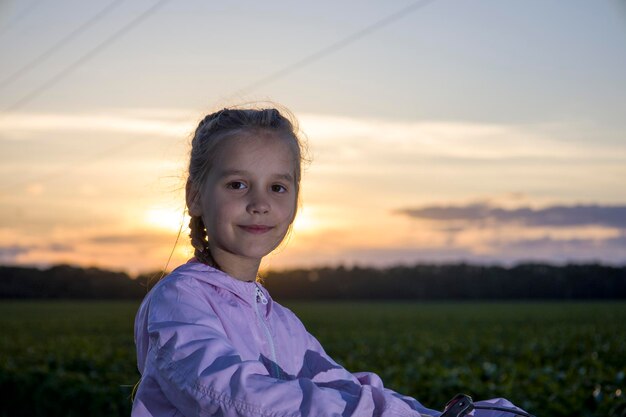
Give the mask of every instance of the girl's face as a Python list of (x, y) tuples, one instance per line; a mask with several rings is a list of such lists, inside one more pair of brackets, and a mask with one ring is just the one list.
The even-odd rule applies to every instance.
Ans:
[(189, 206), (189, 211), (192, 216), (201, 216), (206, 227), (212, 256), (220, 263), (220, 259), (235, 259), (260, 262), (261, 258), (268, 254), (280, 244), (294, 218), (296, 210), (297, 190), (294, 174), (295, 170), (294, 157), (285, 139), (271, 132), (261, 131), (242, 134), (225, 140), (216, 156), (215, 161), (201, 189), (199, 198)]

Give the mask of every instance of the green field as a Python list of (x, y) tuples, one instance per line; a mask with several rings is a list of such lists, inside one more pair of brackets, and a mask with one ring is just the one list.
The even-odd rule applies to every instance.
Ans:
[[(626, 303), (294, 303), (288, 304), (322, 343), (329, 354), (352, 371), (373, 371), (380, 375), (388, 387), (415, 397), (429, 407), (439, 408), (457, 392), (465, 392), (478, 399), (504, 396), (537, 416), (626, 416)], [(0, 390), (3, 400), (0, 404), (0, 416), (129, 416), (131, 387), (138, 379), (135, 363), (132, 323), (138, 302), (9, 302), (0, 303)]]

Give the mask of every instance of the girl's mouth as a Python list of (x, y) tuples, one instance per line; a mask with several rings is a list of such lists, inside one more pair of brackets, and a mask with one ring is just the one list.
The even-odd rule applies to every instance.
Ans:
[(262, 225), (240, 225), (239, 227), (243, 229), (245, 231), (249, 233), (256, 234), (262, 234), (268, 232), (274, 227)]

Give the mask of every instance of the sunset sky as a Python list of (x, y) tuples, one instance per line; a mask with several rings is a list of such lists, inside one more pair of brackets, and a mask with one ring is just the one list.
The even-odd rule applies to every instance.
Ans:
[(310, 157), (303, 179), (302, 207), (291, 238), (263, 265), (272, 269), (329, 265), (385, 265), (459, 261), (509, 265), (526, 261), (626, 263), (626, 4), (622, 1), (476, 0), (300, 2), (276, 1), (68, 1), (0, 1), (0, 263), (44, 266), (62, 262), (139, 272), (163, 268), (175, 246), (169, 270), (192, 256), (186, 226), (174, 247), (184, 211), (184, 181), (190, 135), (204, 114), (235, 103), (270, 100), (290, 108), (308, 141)]

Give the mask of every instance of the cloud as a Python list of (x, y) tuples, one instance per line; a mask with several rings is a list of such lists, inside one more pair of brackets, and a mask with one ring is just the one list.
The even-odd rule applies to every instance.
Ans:
[(522, 239), (505, 242), (501, 241), (493, 247), (497, 250), (495, 254), (500, 258), (514, 260), (518, 262), (529, 260), (540, 260), (563, 263), (572, 262), (599, 262), (618, 265), (626, 265), (626, 233), (622, 233), (620, 236), (604, 239), (577, 238), (565, 239), (555, 239), (548, 236), (534, 239)]
[(48, 250), (46, 251), (57, 252), (64, 252), (73, 251), (75, 247), (66, 244), (55, 242), (54, 242), (47, 245), (38, 247), (37, 249)]
[[(342, 250), (331, 257), (326, 256), (316, 262), (312, 262), (312, 266), (321, 264), (340, 265), (364, 265), (384, 267), (400, 264), (410, 265), (418, 263), (452, 263), (465, 262), (475, 264), (496, 264), (510, 266), (525, 262), (544, 262), (554, 264), (599, 262), (605, 264), (626, 265), (626, 232), (619, 237), (604, 239), (588, 239), (584, 238), (556, 239), (549, 237), (521, 239), (511, 241), (499, 240), (486, 241), (482, 248), (471, 246), (452, 245), (444, 247), (416, 247), (412, 248), (402, 247), (373, 248), (353, 247)], [(292, 266), (287, 263), (279, 267)]]
[(9, 246), (0, 246), (0, 262), (5, 263), (10, 263), (14, 261), (21, 255), (29, 252), (33, 249), (27, 246), (15, 245), (11, 245)]
[(47, 236), (47, 243), (36, 237), (12, 236), (8, 235), (4, 242), (14, 241), (18, 243), (0, 245), (0, 264), (13, 265), (27, 265), (41, 267), (46, 267), (61, 263), (69, 263), (82, 266), (93, 266), (126, 270), (132, 274), (164, 267), (171, 255), (170, 269), (174, 266), (183, 263), (193, 255), (189, 248), (188, 238), (181, 236), (175, 248), (176, 234), (145, 231), (129, 232), (111, 230), (107, 233), (95, 231), (79, 231), (79, 233), (54, 233)]
[(109, 245), (113, 244), (155, 245), (167, 244), (165, 245), (173, 245), (175, 236), (175, 234), (162, 232), (142, 231), (138, 231), (140, 232), (128, 233), (106, 234), (98, 235), (88, 238), (86, 242), (97, 244), (102, 244)]
[[(444, 158), (479, 161), (509, 159), (587, 160), (595, 158), (616, 160), (626, 157), (623, 146), (573, 143), (570, 139), (571, 126), (549, 125), (519, 125), (488, 123), (472, 123), (463, 121), (395, 120), (351, 117), (304, 113), (297, 116), (301, 127), (312, 143), (315, 152), (342, 162), (347, 158), (358, 159), (364, 155), (369, 161), (372, 155), (377, 155), (380, 160), (407, 158), (408, 163), (414, 163), (416, 158)], [(194, 130), (203, 113), (194, 109), (156, 109), (113, 109), (96, 112), (70, 113), (14, 112), (0, 119), (0, 129), (3, 133), (2, 140), (18, 139), (33, 132), (102, 132), (134, 134), (180, 138), (188, 137)]]
[(0, 263), (13, 263), (19, 260), (20, 257), (26, 255), (38, 252), (64, 253), (73, 251), (74, 247), (64, 244), (54, 242), (53, 243), (42, 245), (16, 245), (0, 246)]
[(583, 250), (588, 251), (593, 248), (597, 251), (599, 249), (616, 248), (626, 248), (626, 234), (613, 238), (601, 239), (575, 238), (569, 239), (555, 239), (548, 236), (534, 239), (523, 239), (506, 242), (499, 242), (499, 247), (504, 250), (515, 250), (539, 252), (543, 251), (548, 248), (551, 251), (556, 251), (564, 253), (570, 251), (576, 251)]
[(344, 265), (349, 266), (358, 265), (365, 266), (386, 267), (400, 264), (409, 265), (420, 263), (455, 263), (464, 262), (474, 264), (494, 264), (510, 266), (525, 262), (544, 262), (552, 264), (581, 263), (597, 262), (613, 265), (626, 265), (626, 234), (616, 238), (598, 239), (574, 238), (570, 239), (555, 239), (550, 237), (522, 239), (511, 241), (496, 240), (484, 242), (483, 247), (479, 248), (473, 246), (453, 245), (442, 247), (405, 247), (401, 246), (387, 247), (346, 247), (331, 254), (323, 254), (312, 252), (304, 261), (288, 256), (284, 259), (275, 259), (269, 266), (276, 269), (284, 269), (292, 267), (313, 267), (323, 265), (333, 266)]
[(594, 225), (626, 229), (626, 205), (609, 206), (597, 205), (575, 205), (571, 206), (557, 205), (539, 209), (527, 207), (508, 209), (493, 206), (486, 203), (475, 203), (466, 205), (450, 206), (435, 205), (413, 208), (397, 209), (396, 213), (405, 215), (413, 218), (436, 221), (463, 221), (473, 223), (500, 225), (513, 224), (534, 227), (566, 227)]
[(10, 138), (21, 132), (34, 132), (67, 131), (88, 132), (99, 131), (103, 132), (141, 134), (181, 138), (190, 135), (195, 127), (196, 121), (180, 111), (173, 110), (165, 111), (155, 110), (151, 113), (145, 112), (114, 111), (107, 113), (60, 114), (50, 113), (13, 113), (5, 115), (0, 122), (0, 129), (5, 132), (5, 138)]
[[(407, 157), (409, 162), (415, 163), (416, 159), (437, 158), (446, 158), (470, 161), (495, 161), (504, 159), (529, 160), (537, 159), (563, 161), (574, 159), (587, 161), (594, 158), (615, 160), (626, 157), (623, 146), (601, 146), (571, 142), (571, 126), (547, 125), (520, 125), (485, 123), (475, 123), (460, 121), (433, 121), (429, 120), (411, 121), (403, 121), (382, 119), (345, 117), (316, 114), (303, 114), (300, 118), (300, 125), (312, 142), (317, 153), (333, 156), (341, 163), (364, 155), (371, 163), (391, 156), (397, 164), (399, 158)], [(371, 155), (376, 155), (376, 160), (372, 162)]]

